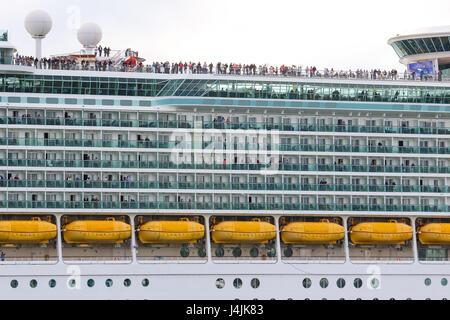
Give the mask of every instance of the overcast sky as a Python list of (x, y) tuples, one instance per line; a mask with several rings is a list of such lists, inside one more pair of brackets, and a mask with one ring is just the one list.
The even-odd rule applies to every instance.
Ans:
[(103, 30), (102, 45), (117, 49), (133, 48), (150, 63), (156, 60), (209, 62), (270, 64), (277, 65), (284, 64), (335, 68), (339, 69), (374, 68), (403, 70), (394, 51), (386, 42), (389, 38), (405, 31), (426, 27), (450, 25), (450, 0), (309, 0), (131, 0), (15, 0), (8, 6), (2, 6), (0, 13), (0, 29), (9, 29), (11, 42), (15, 44), (21, 54), (34, 55), (34, 40), (26, 33), (23, 22), (26, 15), (33, 9), (44, 9), (53, 17), (53, 28), (43, 44), (43, 56), (74, 51), (81, 49), (76, 37), (76, 29), (80, 22), (97, 22)]

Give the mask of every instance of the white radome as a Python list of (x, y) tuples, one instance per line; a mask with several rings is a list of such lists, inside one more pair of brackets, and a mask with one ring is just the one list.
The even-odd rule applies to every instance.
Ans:
[(25, 19), (25, 27), (27, 31), (31, 36), (36, 37), (44, 37), (51, 31), (53, 23), (52, 19), (48, 13), (42, 10), (35, 10), (27, 15)]
[(100, 27), (96, 24), (94, 23), (84, 23), (79, 29), (77, 35), (79, 41), (83, 46), (88, 48), (92, 48), (96, 47), (98, 43), (102, 40), (102, 31)]

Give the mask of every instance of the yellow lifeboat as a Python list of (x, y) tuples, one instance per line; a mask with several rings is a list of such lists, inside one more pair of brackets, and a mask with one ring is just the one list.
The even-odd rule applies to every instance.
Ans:
[(212, 234), (212, 238), (215, 243), (224, 244), (245, 243), (260, 244), (267, 243), (276, 237), (276, 227), (268, 222), (263, 222), (259, 219), (253, 219), (250, 221), (234, 221), (222, 222), (216, 225), (211, 228)]
[(154, 221), (143, 224), (139, 229), (139, 239), (142, 243), (149, 244), (178, 243), (182, 244), (195, 243), (199, 240), (204, 238), (205, 234), (205, 226), (199, 223), (190, 221), (186, 217), (177, 221)]
[(324, 219), (319, 222), (300, 222), (290, 223), (282, 227), (281, 234), (282, 241), (286, 244), (333, 244), (345, 238), (345, 228), (342, 226)]
[(381, 222), (361, 223), (350, 228), (350, 235), (351, 241), (355, 244), (383, 244), (402, 245), (413, 238), (413, 231), (412, 227), (406, 224), (398, 223), (395, 219), (388, 222)]
[(88, 220), (84, 221), (76, 221), (66, 225), (63, 229), (64, 239), (66, 243), (73, 244), (111, 244), (122, 243), (131, 237), (131, 226), (123, 222), (117, 221), (113, 218), (108, 218), (103, 221), (92, 221)]
[(419, 228), (418, 233), (419, 241), (424, 245), (441, 245), (450, 244), (450, 223), (431, 223), (423, 226)]
[(57, 226), (49, 222), (43, 221), (39, 218), (33, 218), (28, 221), (0, 221), (0, 243), (7, 244), (42, 244), (49, 243), (49, 241), (57, 237)]

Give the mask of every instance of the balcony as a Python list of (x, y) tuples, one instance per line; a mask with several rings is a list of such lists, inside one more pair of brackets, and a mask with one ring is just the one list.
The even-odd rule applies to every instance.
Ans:
[(93, 148), (154, 149), (165, 149), (177, 151), (194, 150), (213, 150), (224, 151), (228, 150), (245, 151), (259, 151), (302, 152), (352, 153), (417, 154), (431, 154), (450, 155), (450, 148), (424, 147), (398, 147), (352, 146), (321, 145), (273, 144), (229, 144), (213, 142), (200, 143), (192, 142), (167, 142), (145, 141), (129, 141), (107, 140), (84, 140), (80, 139), (76, 140), (54, 139), (28, 139), (0, 138), (0, 145), (9, 146), (57, 147), (88, 148)]
[(382, 134), (433, 135), (450, 135), (450, 128), (433, 128), (411, 127), (362, 126), (330, 125), (269, 124), (265, 123), (227, 123), (213, 122), (161, 121), (120, 120), (90, 119), (42, 118), (30, 118), (24, 117), (20, 118), (8, 117), (0, 117), (0, 124), (16, 125), (55, 126), (63, 126), (68, 127), (72, 126), (83, 127), (103, 127), (126, 128), (148, 128), (171, 129), (184, 129), (225, 130), (255, 130), (291, 132), (321, 132), (344, 133), (378, 133)]
[(443, 167), (393, 166), (366, 166), (360, 165), (356, 166), (346, 165), (311, 165), (289, 164), (278, 164), (273, 166), (265, 164), (194, 164), (184, 163), (178, 164), (170, 162), (138, 161), (94, 161), (72, 160), (12, 160), (0, 159), (0, 167), (21, 167), (44, 168), (90, 168), (141, 169), (156, 169), (187, 170), (253, 171), (276, 170), (294, 172), (331, 172), (338, 173), (343, 172), (366, 173), (412, 173), (435, 174), (450, 174), (450, 167)]
[(27, 201), (0, 201), (0, 208), (5, 209), (87, 209), (122, 210), (126, 209), (139, 210), (220, 210), (263, 211), (322, 211), (326, 213), (333, 212), (386, 212), (409, 213), (413, 212), (430, 213), (448, 213), (450, 210), (450, 206), (427, 206), (413, 205), (409, 206), (393, 205), (389, 206), (383, 205), (353, 205), (349, 204), (345, 205), (325, 204), (293, 204), (271, 203), (211, 203), (155, 202), (66, 202), (62, 201), (56, 202), (49, 202), (39, 201), (35, 202)]

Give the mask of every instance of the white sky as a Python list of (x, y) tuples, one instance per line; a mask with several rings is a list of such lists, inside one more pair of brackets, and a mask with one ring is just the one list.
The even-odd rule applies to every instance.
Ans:
[(79, 50), (81, 46), (76, 39), (76, 24), (91, 21), (99, 24), (103, 31), (102, 45), (117, 49), (133, 48), (149, 62), (167, 60), (171, 62), (180, 61), (239, 63), (315, 66), (320, 70), (326, 67), (340, 69), (374, 68), (403, 70), (394, 51), (386, 42), (389, 38), (405, 31), (426, 27), (450, 25), (450, 0), (444, 0), (239, 0), (69, 0), (15, 0), (0, 10), (0, 29), (9, 29), (10, 41), (15, 44), (21, 54), (34, 55), (34, 40), (26, 33), (23, 22), (26, 15), (33, 9), (44, 9), (53, 17), (53, 28), (43, 44), (43, 52), (45, 56)]

